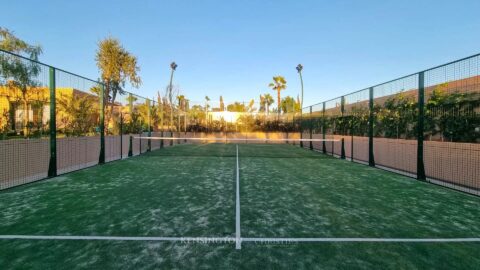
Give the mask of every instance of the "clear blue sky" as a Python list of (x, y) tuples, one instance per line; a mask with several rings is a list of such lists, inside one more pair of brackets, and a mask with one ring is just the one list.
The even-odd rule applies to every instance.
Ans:
[(206, 94), (215, 102), (222, 94), (226, 101), (257, 99), (260, 93), (275, 93), (267, 87), (273, 75), (284, 75), (288, 82), (288, 89), (282, 94), (296, 96), (300, 88), (295, 66), (299, 63), (304, 64), (305, 98), (304, 105), (312, 104), (423, 69), (480, 52), (480, 0), (444, 1), (440, 0), (392, 1), (323, 1), (319, 0), (263, 1), (211, 1), (207, 0), (173, 1), (3, 1), (0, 25), (14, 31), (16, 35), (32, 43), (42, 44), (44, 51), (40, 61), (92, 78), (99, 78), (94, 59), (97, 43), (101, 39), (110, 35), (121, 40), (125, 48), (138, 57), (143, 85), (132, 91), (149, 98), (169, 83), (169, 63), (174, 60), (179, 64), (174, 80), (190, 100), (202, 101)]

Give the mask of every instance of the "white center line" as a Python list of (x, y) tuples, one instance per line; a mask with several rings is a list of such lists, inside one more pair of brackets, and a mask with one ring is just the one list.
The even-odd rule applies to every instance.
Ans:
[(240, 226), (240, 196), (239, 187), (240, 189), (239, 180), (239, 160), (238, 149), (238, 145), (236, 145), (236, 249), (241, 249), (241, 245)]

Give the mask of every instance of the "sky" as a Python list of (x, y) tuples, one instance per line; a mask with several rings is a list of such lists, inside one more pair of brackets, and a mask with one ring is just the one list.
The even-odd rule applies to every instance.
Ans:
[(215, 102), (222, 94), (226, 102), (247, 101), (264, 93), (276, 94), (268, 86), (273, 76), (282, 75), (287, 79), (287, 88), (282, 94), (296, 97), (300, 92), (300, 80), (295, 68), (300, 62), (304, 67), (304, 105), (309, 105), (480, 52), (480, 1), (407, 0), (397, 1), (297, 0), (285, 1), (255, 0), (149, 1), (145, 0), (129, 1), (67, 1), (3, 0), (0, 26), (8, 28), (25, 41), (43, 46), (42, 62), (94, 79), (100, 77), (95, 61), (95, 55), (99, 41), (109, 36), (118, 38), (125, 48), (138, 58), (143, 84), (137, 89), (127, 86), (127, 90), (145, 97), (154, 97), (159, 90), (164, 91), (170, 76), (169, 64), (174, 60), (178, 65), (173, 81), (192, 103), (203, 101), (206, 94)]

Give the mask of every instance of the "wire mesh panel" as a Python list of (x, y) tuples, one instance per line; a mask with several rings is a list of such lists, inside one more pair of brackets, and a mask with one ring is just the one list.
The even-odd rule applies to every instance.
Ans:
[(50, 155), (50, 144), (48, 139), (50, 115), (49, 67), (44, 65), (0, 50), (0, 189), (8, 188), (38, 180), (47, 177)]
[(325, 102), (325, 114), (324, 118), (325, 124), (326, 139), (330, 139), (333, 141), (326, 142), (326, 152), (332, 155), (341, 156), (341, 142), (336, 140), (340, 140), (343, 129), (343, 125), (341, 108), (342, 98), (337, 98)]
[(120, 159), (128, 156), (129, 140), (128, 136), (124, 136), (126, 130), (125, 125), (125, 119), (129, 119), (130, 115), (129, 114), (127, 98), (129, 93), (123, 91), (113, 94), (109, 91), (105, 93), (107, 99), (105, 105), (105, 159), (107, 162)]
[(374, 98), (374, 111), (375, 115), (374, 130), (374, 153), (376, 165), (381, 166), (409, 174), (416, 174), (417, 164), (417, 136), (418, 109), (418, 75), (414, 75), (386, 83), (373, 88)]
[(440, 184), (480, 195), (480, 57), (476, 56), (467, 59), (426, 71), (425, 76), (425, 117), (424, 122), (425, 150), (425, 171), (428, 180)]
[[(311, 108), (310, 125), (312, 130), (312, 134), (311, 138), (314, 139), (323, 139), (323, 131), (322, 127), (323, 119), (323, 103), (319, 103), (321, 104), (316, 104), (311, 106)], [(312, 147), (314, 150), (321, 151), (323, 148), (323, 143), (321, 142), (312, 142)]]
[(368, 125), (370, 109), (369, 108), (369, 89), (366, 89), (344, 96), (344, 123), (346, 131), (344, 134), (345, 148), (345, 153), (346, 157), (357, 161), (368, 162), (369, 155), (368, 150)]
[(59, 174), (69, 172), (98, 164), (100, 152), (100, 116), (101, 108), (100, 101), (101, 85), (94, 81), (60, 70), (55, 70), (56, 84), (56, 119), (57, 141), (57, 169)]

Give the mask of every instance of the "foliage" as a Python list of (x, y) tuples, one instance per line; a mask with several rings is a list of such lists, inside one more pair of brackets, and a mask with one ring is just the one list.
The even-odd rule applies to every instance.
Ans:
[(11, 124), (9, 112), (5, 109), (0, 112), (0, 140), (6, 139), (9, 129), (9, 127)]
[[(27, 93), (29, 89), (38, 85), (37, 78), (41, 71), (41, 67), (36, 61), (38, 61), (38, 56), (43, 52), (40, 46), (31, 45), (20, 39), (7, 29), (3, 28), (0, 28), (0, 49), (25, 56), (34, 61), (28, 61), (12, 55), (0, 53), (0, 85), (5, 85), (13, 91), (20, 90), (24, 110), (28, 110), (28, 100)], [(24, 113), (23, 122), (24, 132), (23, 130), (24, 136), (28, 136), (28, 121), (29, 123), (28, 113)]]
[(99, 109), (95, 97), (84, 95), (76, 95), (74, 94), (70, 96), (60, 96), (57, 100), (57, 104), (59, 112), (56, 117), (59, 117), (60, 123), (63, 127), (63, 131), (66, 136), (82, 136), (89, 135), (95, 132), (95, 129), (98, 123), (99, 115)]
[(380, 110), (376, 115), (377, 123), (377, 131), (383, 136), (387, 138), (401, 138), (406, 139), (415, 138), (418, 119), (417, 112), (418, 104), (415, 99), (415, 96), (401, 92), (388, 98), (384, 103)]
[(228, 105), (227, 106), (227, 111), (232, 112), (246, 112), (247, 110), (247, 109), (244, 103), (236, 102), (233, 103)]
[(277, 91), (277, 112), (280, 113), (281, 103), (281, 95), (280, 93), (281, 91), (286, 89), (287, 88), (286, 83), (287, 85), (287, 82), (283, 76), (274, 76), (273, 79), (273, 83), (270, 83), (268, 86), (273, 89), (271, 90)]
[(225, 111), (225, 107), (223, 98), (224, 97), (220, 96), (220, 104), (219, 102), (220, 106), (220, 111)]
[(300, 103), (293, 98), (289, 96), (285, 97), (284, 97), (281, 102), (281, 109), (283, 113), (288, 113), (299, 112), (300, 110)]
[(476, 92), (459, 93), (461, 92), (446, 93), (447, 84), (436, 86), (426, 104), (426, 130), (428, 135), (433, 136), (439, 134), (441, 138), (449, 141), (464, 142), (477, 142), (480, 138), (480, 132), (477, 130), (480, 125), (480, 115), (479, 111), (480, 105), (480, 93)]
[[(141, 83), (141, 79), (138, 73), (140, 69), (137, 64), (137, 58), (129, 52), (125, 50), (117, 39), (110, 37), (98, 42), (98, 48), (95, 59), (98, 67), (101, 73), (101, 78), (105, 86), (104, 92), (105, 100), (105, 104), (111, 103), (110, 112), (113, 112), (113, 107), (117, 94), (123, 94), (125, 93), (124, 89), (126, 82), (130, 82), (131, 86), (138, 88)], [(112, 115), (109, 113), (106, 118), (108, 123)]]
[(267, 93), (263, 95), (260, 95), (260, 107), (259, 111), (262, 112), (266, 112), (268, 115), (269, 111), (269, 108), (271, 104), (273, 104), (274, 101), (272, 96), (269, 94)]

